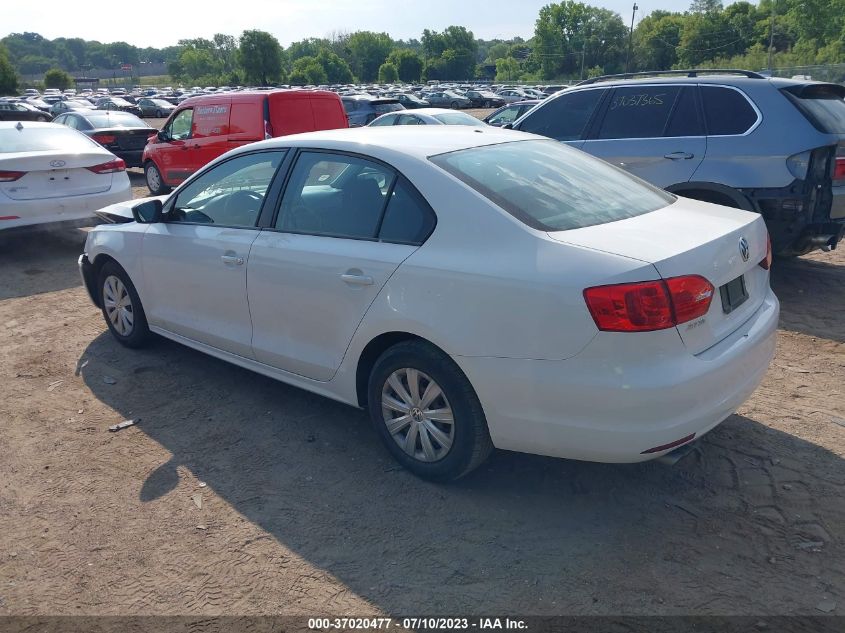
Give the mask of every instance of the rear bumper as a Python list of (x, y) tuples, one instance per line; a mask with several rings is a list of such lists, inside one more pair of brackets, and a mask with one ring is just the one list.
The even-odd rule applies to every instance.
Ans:
[(142, 156), (143, 158), (143, 149), (133, 150), (127, 150), (108, 148), (113, 154), (122, 159), (126, 163), (126, 167), (139, 167), (143, 166)]
[(128, 177), (125, 173), (112, 178), (112, 187), (107, 191), (93, 194), (28, 200), (14, 200), (0, 193), (0, 219), (0, 230), (18, 227), (91, 218), (95, 218), (94, 211), (112, 204), (132, 199), (131, 187)]
[(637, 462), (661, 457), (675, 446), (647, 453), (656, 447), (667, 446), (693, 434), (687, 441), (698, 438), (727, 418), (749, 397), (762, 380), (774, 355), (779, 303), (770, 289), (762, 305), (740, 328), (718, 344), (698, 355), (688, 353), (679, 337), (667, 336), (668, 332), (627, 334), (601, 333), (578, 355), (565, 361), (549, 361), (467, 357), (454, 357), (475, 388), (485, 411), (493, 444), (498, 448), (550, 456), (602, 462)]

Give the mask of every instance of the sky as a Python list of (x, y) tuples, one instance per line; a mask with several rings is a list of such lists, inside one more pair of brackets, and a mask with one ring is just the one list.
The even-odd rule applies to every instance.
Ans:
[[(179, 39), (201, 37), (210, 38), (215, 32), (238, 36), (245, 30), (256, 28), (270, 32), (286, 47), (292, 42), (308, 37), (324, 37), (334, 32), (350, 32), (365, 30), (388, 33), (395, 39), (419, 38), (424, 28), (440, 31), (450, 25), (464, 25), (480, 39), (508, 38), (518, 35), (526, 39), (533, 36), (534, 23), (541, 7), (551, 0), (238, 0), (232, 1), (130, 3), (121, 8), (121, 3), (108, 3), (108, 10), (69, 10), (68, 0), (41, 0), (35, 2), (8, 1), (0, 24), (0, 38), (12, 32), (36, 32), (47, 38), (72, 37), (109, 42), (121, 40), (139, 47), (162, 47), (176, 44)], [(689, 7), (689, 0), (638, 0), (637, 21), (655, 9), (682, 11)], [(617, 11), (629, 25), (633, 0), (582, 0), (587, 3)]]

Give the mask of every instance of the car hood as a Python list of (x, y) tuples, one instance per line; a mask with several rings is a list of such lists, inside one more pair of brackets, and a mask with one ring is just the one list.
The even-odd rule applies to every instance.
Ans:
[(132, 210), (136, 205), (153, 200), (158, 199), (164, 202), (168, 196), (153, 196), (116, 203), (100, 209), (94, 212), (98, 217), (108, 223), (115, 223), (113, 224), (132, 222), (134, 218)]

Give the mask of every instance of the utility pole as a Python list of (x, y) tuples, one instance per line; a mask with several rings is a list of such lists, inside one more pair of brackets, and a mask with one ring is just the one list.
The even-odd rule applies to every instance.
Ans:
[(774, 25), (776, 10), (776, 0), (772, 0), (772, 6), (770, 22), (770, 38), (768, 54), (768, 69), (771, 75), (773, 68), (773, 51), (774, 53), (773, 45), (774, 29)]
[(580, 77), (583, 82), (584, 79), (585, 54), (586, 46), (586, 37), (584, 37), (582, 41), (582, 55), (581, 70)]
[(630, 61), (632, 53), (633, 39), (633, 30), (635, 17), (638, 7), (636, 3), (634, 3), (633, 7), (631, 24), (629, 36), (629, 42), (628, 53), (626, 61), (626, 73), (628, 73), (630, 68)]

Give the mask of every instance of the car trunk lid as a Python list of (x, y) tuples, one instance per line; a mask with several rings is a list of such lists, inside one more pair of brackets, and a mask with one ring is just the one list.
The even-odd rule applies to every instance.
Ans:
[(83, 152), (58, 156), (53, 152), (30, 152), (17, 154), (12, 158), (0, 158), (0, 172), (24, 172), (21, 176), (13, 180), (0, 182), (0, 192), (14, 200), (46, 199), (80, 195), (87, 195), (106, 191), (111, 187), (112, 173), (98, 174), (87, 168), (116, 160), (114, 156), (100, 150), (92, 152)]
[(680, 198), (676, 202), (662, 209), (631, 218), (583, 228), (549, 233), (550, 237), (558, 241), (624, 256), (651, 263), (663, 279), (697, 274), (707, 279), (716, 288), (709, 309), (704, 316), (679, 325), (677, 330), (691, 353), (697, 354), (711, 347), (728, 336), (745, 322), (763, 302), (769, 286), (768, 272), (758, 265), (767, 255), (767, 232), (762, 218), (757, 214), (688, 199)]

